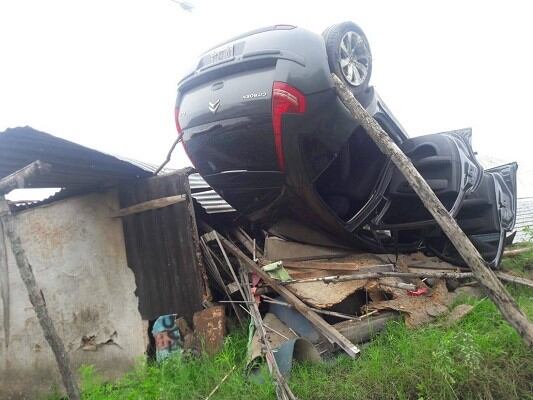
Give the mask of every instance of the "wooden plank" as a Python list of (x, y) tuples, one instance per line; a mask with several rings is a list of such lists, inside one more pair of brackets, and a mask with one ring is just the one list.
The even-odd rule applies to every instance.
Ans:
[(393, 265), (389, 263), (385, 264), (365, 264), (345, 263), (325, 262), (321, 263), (312, 261), (314, 262), (302, 262), (294, 263), (284, 262), (283, 264), (284, 268), (293, 269), (320, 270), (321, 271), (354, 271), (352, 272), (375, 270), (390, 270)]
[(289, 281), (282, 283), (285, 285), (297, 283), (309, 283), (321, 281), (331, 284), (355, 280), (360, 280), (377, 279), (390, 277), (409, 278), (423, 278), (446, 279), (461, 279), (474, 277), (473, 272), (466, 272), (462, 273), (458, 272), (436, 272), (432, 271), (422, 272), (408, 272), (386, 271), (371, 271), (369, 272), (360, 272), (352, 274), (342, 275), (334, 275), (312, 278)]
[(175, 195), (162, 198), (152, 200), (141, 203), (128, 207), (121, 209), (115, 213), (110, 217), (114, 218), (123, 217), (134, 214), (141, 213), (146, 211), (159, 209), (178, 203), (182, 202), (186, 200), (186, 195)]
[(522, 277), (515, 276), (499, 271), (500, 272), (496, 272), (496, 274), (500, 280), (510, 283), (512, 283), (525, 286), (532, 288), (533, 288), (533, 281)]
[(352, 93), (336, 75), (332, 73), (332, 78), (338, 95), (341, 100), (353, 117), (362, 127), (383, 153), (388, 156), (404, 176), (412, 188), (461, 256), (471, 269), (475, 276), (491, 299), (496, 305), (504, 317), (518, 332), (528, 346), (533, 346), (533, 325), (495, 274), (486, 264), (479, 252), (446, 209), (422, 176), (414, 166), (411, 161), (378, 123), (355, 98)]
[(521, 248), (513, 249), (512, 249), (504, 251), (503, 256), (504, 257), (514, 257), (523, 254), (527, 253), (533, 250), (533, 247), (529, 246)]
[(26, 187), (26, 181), (30, 178), (48, 173), (51, 169), (51, 165), (38, 160), (23, 168), (1, 179), (0, 180), (0, 194), (6, 194), (13, 190), (18, 188), (22, 188)]
[(295, 295), (288, 289), (279, 284), (276, 280), (272, 278), (266, 273), (238, 248), (219, 234), (219, 238), (225, 248), (236, 257), (240, 259), (243, 263), (250, 271), (255, 273), (260, 277), (274, 290), (280, 295), (307, 319), (311, 322), (318, 331), (331, 343), (335, 343), (347, 353), (351, 357), (355, 358), (360, 352), (359, 348), (353, 344), (330, 325), (315, 312), (313, 311)]

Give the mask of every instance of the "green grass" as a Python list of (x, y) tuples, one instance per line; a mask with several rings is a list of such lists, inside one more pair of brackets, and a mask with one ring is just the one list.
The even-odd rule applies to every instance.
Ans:
[[(364, 349), (360, 358), (355, 361), (340, 357), (328, 365), (319, 367), (299, 366), (295, 369), (290, 383), (301, 399), (489, 399), (518, 399), (533, 398), (533, 353), (527, 349), (516, 332), (503, 320), (492, 303), (486, 299), (479, 301), (468, 299), (464, 302), (475, 304), (474, 310), (462, 321), (454, 327), (445, 329), (436, 323), (417, 330), (408, 330), (403, 323), (391, 323), (385, 332)], [(514, 290), (514, 294), (521, 305), (531, 318), (533, 314), (532, 291)]]
[[(300, 399), (512, 399), (533, 399), (533, 352), (524, 345), (520, 337), (503, 319), (489, 299), (462, 298), (455, 302), (475, 305), (473, 311), (452, 328), (444, 328), (439, 320), (420, 329), (409, 331), (402, 322), (391, 322), (385, 331), (363, 349), (360, 358), (353, 360), (341, 355), (320, 365), (297, 365), (293, 370), (289, 385)], [(264, 385), (248, 381), (244, 373), (247, 339), (246, 332), (236, 332), (227, 337), (223, 352), (213, 358), (207, 357), (188, 359), (173, 358), (159, 366), (142, 363), (132, 372), (117, 383), (107, 384), (100, 380), (90, 367), (83, 368), (83, 398), (87, 400), (116, 399), (204, 399), (235, 364), (236, 368), (211, 399), (275, 399), (275, 391), (267, 376)], [(511, 292), (529, 318), (533, 319), (533, 290), (509, 286)], [(526, 273), (522, 267), (533, 259), (533, 255), (524, 255), (521, 262), (514, 258), (510, 267), (517, 272)]]
[(244, 367), (248, 338), (246, 332), (236, 332), (227, 337), (225, 343), (223, 351), (213, 358), (206, 355), (199, 358), (189, 358), (173, 357), (158, 365), (142, 361), (134, 371), (115, 384), (106, 384), (97, 376), (92, 367), (83, 367), (82, 372), (82, 387), (84, 400), (99, 400), (104, 399), (130, 400), (158, 399), (162, 400), (189, 399), (204, 399), (211, 391), (233, 367), (238, 366), (217, 391), (213, 399), (237, 399), (244, 398), (275, 399), (275, 391), (266, 370), (263, 372), (265, 384), (249, 382), (244, 374)]
[(503, 268), (515, 274), (529, 279), (533, 279), (533, 244), (530, 243), (529, 246), (531, 246), (532, 250), (514, 257), (508, 258), (504, 258), (502, 262)]
[(526, 278), (533, 279), (533, 227), (525, 227), (527, 237), (528, 235), (529, 241), (527, 242), (521, 243), (512, 247), (512, 249), (518, 249), (526, 247), (530, 248), (530, 251), (527, 252), (514, 257), (506, 258), (503, 259), (502, 264), (503, 268), (517, 275), (522, 276)]

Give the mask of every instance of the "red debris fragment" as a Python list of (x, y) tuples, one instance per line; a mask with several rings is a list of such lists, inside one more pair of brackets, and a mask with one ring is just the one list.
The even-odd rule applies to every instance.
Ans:
[(422, 287), (420, 288), (419, 288), (415, 291), (408, 290), (408, 295), (413, 297), (422, 296), (426, 294), (427, 294), (428, 290), (426, 287)]

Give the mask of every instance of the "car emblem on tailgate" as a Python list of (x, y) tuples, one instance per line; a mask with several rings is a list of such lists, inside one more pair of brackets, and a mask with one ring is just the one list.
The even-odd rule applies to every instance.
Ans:
[(217, 100), (213, 102), (209, 102), (209, 110), (214, 114), (216, 113), (220, 105), (220, 99), (217, 99)]

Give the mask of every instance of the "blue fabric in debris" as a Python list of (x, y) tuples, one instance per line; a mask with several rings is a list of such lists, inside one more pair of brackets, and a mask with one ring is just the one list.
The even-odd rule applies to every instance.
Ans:
[(152, 334), (155, 340), (156, 348), (156, 360), (159, 362), (167, 358), (173, 353), (182, 353), (183, 350), (181, 336), (175, 322), (176, 318), (175, 313), (170, 315), (160, 316), (155, 322), (152, 329)]

